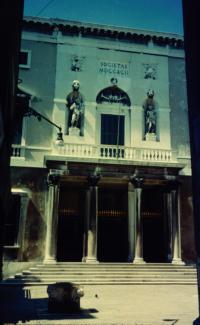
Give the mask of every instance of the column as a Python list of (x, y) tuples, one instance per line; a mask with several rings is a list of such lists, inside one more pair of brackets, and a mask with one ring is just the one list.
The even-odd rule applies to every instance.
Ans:
[(88, 177), (89, 189), (87, 190), (86, 197), (86, 209), (87, 213), (86, 218), (86, 231), (85, 250), (85, 254), (84, 261), (87, 263), (97, 263), (97, 246), (98, 222), (97, 218), (98, 214), (98, 187), (97, 185), (100, 178), (100, 175), (93, 175)]
[(181, 235), (180, 214), (180, 209), (179, 186), (178, 182), (173, 181), (170, 185), (170, 189), (168, 201), (169, 219), (169, 227), (171, 231), (170, 237), (171, 257), (172, 264), (184, 264), (181, 258)]
[(85, 206), (84, 221), (84, 225), (83, 242), (83, 253), (82, 262), (86, 262), (86, 260), (88, 248), (87, 249), (88, 236), (89, 222), (90, 210), (91, 194), (90, 187), (89, 185), (86, 189), (85, 196)]
[(145, 263), (143, 257), (143, 235), (142, 226), (141, 207), (141, 199), (142, 189), (143, 179), (138, 177), (135, 177), (131, 179), (131, 181), (134, 185), (135, 189), (135, 221), (136, 229), (135, 248), (135, 257), (133, 263), (139, 263), (137, 264)]
[(135, 237), (136, 239), (135, 218), (136, 213), (135, 206), (135, 189), (131, 181), (128, 184), (128, 262), (133, 262), (133, 261), (135, 254)]
[(56, 255), (57, 233), (58, 215), (59, 193), (59, 182), (60, 176), (57, 174), (49, 174), (48, 179), (48, 184), (49, 188), (48, 195), (48, 205), (47, 220), (46, 241), (45, 254), (44, 263), (56, 263)]
[(171, 191), (171, 195), (172, 215), (172, 264), (184, 264), (184, 263), (181, 258), (181, 235), (180, 216), (180, 201), (179, 184), (178, 182), (174, 182), (170, 185), (172, 186)]
[(168, 236), (167, 241), (167, 261), (171, 263), (172, 259), (172, 204), (171, 195), (170, 191), (166, 191), (164, 194), (164, 207), (166, 222), (166, 227)]

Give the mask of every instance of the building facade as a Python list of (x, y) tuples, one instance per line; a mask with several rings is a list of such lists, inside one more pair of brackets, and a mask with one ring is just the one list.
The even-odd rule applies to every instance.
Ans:
[(109, 262), (152, 263), (195, 263), (192, 205), (190, 154), (183, 38), (177, 35), (50, 19), (26, 17), (23, 24), (16, 119), (13, 128), (13, 141), (11, 162), (12, 178), (12, 196), (13, 204), (10, 208), (6, 230), (4, 254), (5, 260), (24, 262), (29, 261), (41, 261), (48, 263), (63, 261), (81, 261), (86, 263)]

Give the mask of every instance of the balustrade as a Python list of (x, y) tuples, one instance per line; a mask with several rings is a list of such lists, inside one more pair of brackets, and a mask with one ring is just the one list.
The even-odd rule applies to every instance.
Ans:
[[(140, 148), (135, 148), (123, 146), (105, 145), (100, 145), (96, 146), (91, 144), (74, 144), (66, 143), (62, 146), (54, 145), (52, 152), (53, 154), (70, 157), (83, 158), (96, 158), (125, 160), (134, 161), (132, 160), (141, 161), (164, 162), (176, 162), (176, 157), (172, 157), (172, 152), (169, 150), (160, 149)], [(25, 158), (25, 147), (20, 145), (12, 145), (11, 157), (15, 157), (17, 158), (21, 157)]]
[(67, 144), (67, 142), (64, 146), (60, 147), (55, 147), (53, 152), (63, 155), (73, 157), (97, 158), (112, 159), (119, 159), (143, 161), (166, 162), (175, 161), (177, 160), (172, 159), (172, 154), (170, 150), (159, 149), (137, 148), (133, 148), (124, 146), (104, 145), (94, 146), (96, 145), (82, 144)]
[(23, 157), (24, 159), (25, 154), (25, 150), (24, 146), (18, 145), (12, 145), (11, 157), (17, 157), (15, 158)]

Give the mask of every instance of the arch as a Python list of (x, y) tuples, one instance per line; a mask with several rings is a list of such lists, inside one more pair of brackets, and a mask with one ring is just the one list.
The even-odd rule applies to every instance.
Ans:
[(112, 85), (112, 86), (107, 87), (100, 91), (97, 96), (96, 99), (97, 104), (108, 103), (112, 103), (110, 104), (117, 103), (131, 107), (131, 102), (129, 97), (127, 93), (117, 86), (116, 85)]

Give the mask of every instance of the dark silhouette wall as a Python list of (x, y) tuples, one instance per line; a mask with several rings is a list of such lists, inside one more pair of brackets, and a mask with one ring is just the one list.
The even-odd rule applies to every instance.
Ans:
[(20, 44), (21, 32), (21, 25), (23, 14), (23, 0), (2, 0), (0, 3), (0, 26), (1, 52), (0, 69), (1, 73), (0, 94), (0, 280), (2, 277), (2, 264), (3, 242), (3, 229), (5, 220), (7, 213), (7, 206), (9, 205), (10, 195), (10, 166), (11, 132), (14, 112), (15, 92), (18, 70), (18, 56)]

